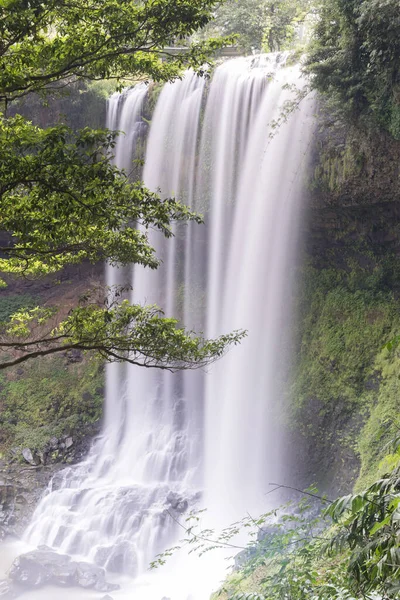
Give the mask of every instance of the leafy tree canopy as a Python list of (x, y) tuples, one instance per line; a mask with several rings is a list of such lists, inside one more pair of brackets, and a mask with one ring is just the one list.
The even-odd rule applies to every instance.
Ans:
[(51, 85), (71, 77), (98, 79), (133, 77), (150, 77), (156, 80), (168, 80), (179, 75), (183, 66), (192, 66), (198, 69), (208, 60), (209, 52), (222, 44), (214, 40), (190, 45), (189, 52), (174, 56), (173, 60), (162, 60), (169, 57), (167, 48), (175, 39), (189, 36), (209, 22), (216, 4), (215, 0), (146, 0), (139, 1), (125, 0), (84, 0), (43, 2), (39, 0), (3, 0), (0, 4), (0, 99), (9, 101), (33, 91), (47, 91)]
[(330, 0), (319, 3), (319, 17), (316, 27), (308, 61), (308, 70), (313, 76), (313, 85), (320, 91), (336, 99), (347, 115), (354, 120), (364, 117), (371, 118), (377, 123), (384, 127), (396, 138), (400, 139), (400, 15), (398, 0)]
[(211, 30), (224, 35), (236, 35), (238, 44), (244, 52), (260, 51), (275, 51), (287, 49), (295, 38), (301, 24), (304, 20), (311, 7), (311, 0), (229, 0), (220, 5), (216, 13), (216, 19), (211, 25)]
[[(168, 47), (177, 39), (186, 38), (209, 22), (216, 4), (215, 0), (49, 0), (0, 0), (0, 101), (4, 109), (0, 119), (0, 231), (3, 242), (0, 253), (1, 286), (9, 276), (35, 277), (55, 272), (67, 265), (87, 260), (94, 262), (101, 260), (114, 264), (138, 263), (150, 268), (157, 268), (158, 261), (146, 235), (149, 229), (157, 229), (167, 237), (172, 235), (171, 225), (176, 219), (200, 222), (201, 218), (173, 199), (161, 199), (138, 183), (134, 183), (111, 163), (116, 133), (86, 129), (76, 132), (61, 124), (45, 129), (38, 128), (19, 115), (11, 117), (6, 113), (11, 103), (34, 92), (45, 96), (81, 80), (144, 78), (167, 81), (180, 76), (183, 68), (190, 67), (201, 71), (211, 52), (222, 45), (222, 41), (210, 40), (192, 44), (187, 51), (169, 56)], [(107, 360), (127, 360), (139, 365), (175, 369), (201, 366), (220, 356), (230, 344), (238, 342), (243, 334), (235, 333), (210, 342), (182, 329), (175, 320), (165, 318), (158, 307), (133, 306), (118, 293), (108, 300), (101, 297), (87, 299), (85, 304), (74, 308), (65, 320), (47, 309), (21, 310), (0, 326), (0, 348), (4, 353), (0, 368), (38, 356), (72, 348), (97, 351)]]

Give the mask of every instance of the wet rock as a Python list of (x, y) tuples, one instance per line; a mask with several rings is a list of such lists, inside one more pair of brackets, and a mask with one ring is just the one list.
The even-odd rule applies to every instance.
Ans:
[(64, 564), (54, 565), (52, 569), (52, 581), (58, 585), (66, 587), (74, 586), (76, 583), (77, 563), (73, 562), (67, 562)]
[(171, 491), (168, 495), (167, 498), (167, 502), (171, 507), (173, 510), (179, 513), (184, 513), (188, 508), (188, 501), (175, 492)]
[(0, 581), (0, 599), (3, 600), (11, 600), (17, 597), (17, 594), (11, 582), (6, 580), (2, 580), (4, 581)]
[(168, 502), (171, 506), (173, 508), (175, 504), (177, 504), (181, 499), (181, 498), (176, 492), (170, 491), (167, 496), (167, 504)]
[(187, 500), (183, 500), (177, 504), (174, 509), (176, 511), (180, 513), (185, 513), (188, 508), (188, 502)]
[(39, 451), (37, 454), (41, 464), (44, 465), (46, 465), (47, 461), (47, 453), (43, 451)]
[(52, 474), (51, 470), (41, 466), (34, 468), (19, 464), (8, 465), (0, 465), (0, 530), (3, 530), (3, 534), (0, 534), (0, 538), (4, 536), (20, 536), (26, 527), (37, 504), (38, 500), (42, 494)]
[(13, 563), (9, 573), (10, 578), (15, 582), (26, 587), (40, 587), (48, 583), (51, 577), (49, 569), (39, 561), (36, 551), (16, 558)]
[(111, 554), (106, 564), (106, 568), (112, 572), (119, 573), (129, 572), (133, 576), (137, 575), (138, 567), (138, 563), (136, 549), (130, 542), (125, 540), (125, 541), (113, 547)]
[(271, 524), (269, 525), (264, 525), (260, 527), (258, 532), (257, 535), (257, 541), (262, 541), (269, 537), (273, 537), (277, 535), (280, 531), (279, 527), (275, 524)]
[(108, 583), (105, 579), (105, 570), (102, 568), (92, 564), (82, 562), (78, 563), (77, 576), (77, 585), (86, 589), (93, 589), (100, 592), (111, 592), (119, 589), (120, 585)]
[(36, 466), (40, 464), (40, 459), (37, 455), (32, 453), (32, 451), (28, 448), (24, 448), (22, 451), (22, 455), (25, 461), (33, 466)]
[(83, 562), (77, 563), (76, 581), (77, 585), (86, 589), (93, 589), (100, 592), (111, 592), (119, 589), (120, 585), (108, 583), (105, 579), (105, 570), (102, 568), (92, 564)]
[(53, 436), (54, 437), (51, 437), (49, 441), (49, 445), (51, 450), (57, 450), (59, 443), (59, 441), (57, 437)]
[(110, 556), (112, 552), (112, 547), (108, 547), (102, 546), (97, 548), (96, 553), (94, 559), (97, 565), (98, 564), (105, 565)]
[(65, 449), (67, 450), (72, 447), (74, 442), (72, 437), (67, 437), (65, 441)]
[[(64, 483), (64, 473), (69, 470), (65, 463), (74, 464), (84, 459), (92, 446), (93, 438), (99, 434), (100, 428), (100, 422), (86, 425), (79, 436), (66, 435), (58, 439), (58, 450), (51, 450), (50, 439), (36, 452), (29, 448), (15, 447), (9, 450), (8, 454), (0, 460), (0, 540), (7, 536), (21, 536), (29, 523), (33, 513), (49, 482), (53, 476), (52, 489), (57, 489)], [(62, 448), (62, 444), (66, 445), (69, 437), (68, 448)], [(53, 446), (57, 437), (53, 436), (52, 440)]]
[(20, 556), (14, 561), (9, 574), (11, 580), (16, 583), (22, 586), (39, 588), (47, 584), (51, 584), (66, 587), (78, 586), (87, 589), (93, 589), (100, 592), (110, 592), (119, 589), (119, 585), (108, 583), (105, 579), (105, 569), (92, 564), (83, 562), (78, 563), (71, 560), (69, 556), (57, 553), (45, 546), (41, 546), (39, 549)]
[[(93, 588), (99, 582), (105, 580), (105, 571), (103, 568), (83, 562), (78, 563), (77, 574), (77, 582), (80, 587), (87, 588)], [(98, 590), (101, 591), (109, 591), (107, 590)]]
[(257, 551), (258, 551), (256, 546), (251, 546), (248, 548), (243, 550), (237, 554), (234, 558), (234, 564), (233, 571), (240, 571), (244, 566), (252, 557), (256, 555)]
[(10, 482), (2, 481), (0, 483), (0, 526), (4, 527), (8, 526), (13, 517), (16, 501), (16, 491), (15, 487)]
[(95, 584), (94, 589), (99, 592), (110, 592), (118, 590), (121, 587), (117, 584), (112, 584), (105, 581), (100, 581)]

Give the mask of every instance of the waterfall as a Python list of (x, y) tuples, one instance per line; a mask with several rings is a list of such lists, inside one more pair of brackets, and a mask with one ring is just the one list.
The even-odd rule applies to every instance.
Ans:
[[(154, 556), (179, 538), (179, 522), (187, 509), (207, 506), (214, 525), (227, 525), (230, 520), (265, 509), (268, 484), (283, 467), (280, 463), (279, 405), (281, 401), (280, 377), (285, 360), (282, 340), (291, 311), (291, 271), (297, 248), (298, 219), (305, 190), (305, 173), (312, 128), (312, 101), (302, 101), (298, 110), (282, 119), (282, 110), (293, 98), (292, 85), (302, 85), (298, 66), (285, 67), (286, 54), (235, 59), (219, 66), (209, 82), (189, 71), (183, 79), (164, 86), (153, 115), (147, 145), (143, 178), (147, 187), (164, 197), (173, 196), (205, 215), (205, 225), (175, 224), (174, 239), (165, 240), (158, 232), (150, 232), (150, 242), (163, 262), (156, 272), (136, 265), (131, 274), (124, 269), (107, 268), (109, 285), (131, 281), (133, 302), (160, 304), (168, 316), (177, 316), (188, 328), (203, 331), (210, 337), (241, 328), (249, 330), (247, 340), (205, 371), (174, 374), (127, 365), (108, 365), (104, 431), (84, 464), (66, 469), (55, 477), (35, 513), (25, 537), (35, 545), (44, 543), (71, 554), (82, 555), (112, 571), (141, 577)], [(108, 127), (126, 132), (116, 144), (115, 163), (130, 173), (139, 142), (143, 137), (143, 108), (146, 101), (146, 86), (141, 85), (109, 99)], [(158, 600), (165, 594), (162, 569), (157, 576), (162, 584), (147, 597)], [(179, 600), (190, 592), (199, 594), (198, 586), (189, 581), (187, 590), (180, 590)], [(207, 592), (192, 597), (206, 600)], [(200, 578), (207, 579), (207, 569)]]
[[(265, 65), (243, 86), (243, 72), (237, 79), (234, 92), (225, 83), (226, 71), (230, 80), (231, 65), (227, 63), (215, 78), (213, 93), (223, 107), (223, 121), (218, 113), (210, 114), (209, 131), (219, 127), (227, 133), (213, 137), (211, 162), (215, 166), (211, 188), (209, 278), (209, 301), (207, 306), (208, 336), (242, 328), (249, 330), (247, 339), (213, 368), (206, 380), (205, 461), (206, 505), (213, 506), (224, 515), (231, 513), (232, 520), (249, 511), (260, 512), (266, 508), (265, 494), (271, 489), (267, 485), (272, 481), (282, 481), (282, 472), (279, 425), (279, 406), (282, 401), (280, 380), (284, 374), (284, 339), (291, 312), (291, 270), (297, 246), (299, 211), (304, 193), (304, 176), (311, 136), (312, 100), (307, 101), (285, 122), (281, 110), (293, 100), (292, 85), (302, 86), (299, 66), (277, 70), (265, 86)], [(261, 84), (257, 79), (260, 70), (264, 75)], [(210, 112), (215, 111), (216, 100)]]

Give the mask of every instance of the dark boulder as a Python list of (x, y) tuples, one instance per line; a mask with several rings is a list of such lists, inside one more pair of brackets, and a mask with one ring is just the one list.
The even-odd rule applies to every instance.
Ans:
[(100, 592), (109, 592), (119, 589), (118, 585), (108, 583), (105, 578), (106, 574), (104, 569), (95, 565), (84, 562), (75, 562), (67, 555), (59, 554), (43, 545), (36, 550), (20, 556), (14, 561), (9, 574), (11, 580), (15, 583), (25, 587), (41, 587), (47, 584), (51, 584), (64, 587), (70, 587), (77, 586), (87, 589), (93, 589)]

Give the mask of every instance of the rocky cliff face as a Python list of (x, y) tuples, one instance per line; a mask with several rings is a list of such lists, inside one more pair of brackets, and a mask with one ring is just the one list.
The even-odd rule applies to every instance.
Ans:
[(315, 139), (313, 162), (313, 176), (310, 183), (311, 191), (310, 211), (308, 220), (307, 241), (308, 254), (324, 268), (329, 264), (341, 267), (346, 266), (343, 261), (344, 255), (371, 254), (381, 256), (386, 253), (398, 254), (400, 246), (400, 142), (390, 138), (388, 134), (377, 131), (373, 132), (356, 129), (344, 130), (341, 125), (330, 123), (327, 117), (322, 114), (321, 128)]
[(72, 436), (51, 439), (47, 443), (53, 455), (43, 462), (43, 451), (32, 450), (27, 448), (13, 448), (10, 454), (5, 454), (4, 458), (0, 459), (0, 541), (7, 537), (20, 537), (29, 523), (33, 513), (41, 497), (44, 493), (50, 481), (66, 464), (71, 465), (81, 462), (89, 452), (94, 438), (100, 431), (100, 421), (78, 427)]
[[(62, 355), (32, 360), (17, 367), (10, 368), (0, 373), (0, 539), (6, 535), (20, 535), (29, 521), (30, 517), (53, 474), (65, 465), (79, 462), (87, 454), (93, 439), (100, 431), (104, 391), (104, 365), (78, 352), (67, 352)], [(91, 287), (100, 285), (103, 281), (103, 265), (83, 265), (68, 269), (57, 275), (31, 281), (9, 278), (7, 288), (1, 292), (0, 311), (3, 319), (23, 305), (35, 306), (40, 305), (63, 307), (67, 311), (79, 301), (79, 296)]]
[(316, 481), (322, 489), (332, 493), (340, 493), (351, 489), (355, 483), (361, 488), (385, 469), (388, 460), (397, 460), (385, 446), (396, 433), (395, 419), (400, 408), (398, 376), (400, 365), (396, 350), (384, 346), (400, 332), (400, 218), (400, 143), (381, 133), (344, 129), (322, 113), (321, 127), (315, 141), (312, 174), (310, 185), (311, 203), (304, 222), (305, 260), (299, 271), (298, 319), (295, 348), (296, 358), (289, 402), (290, 430), (288, 456), (296, 457), (289, 479), (300, 487)]

